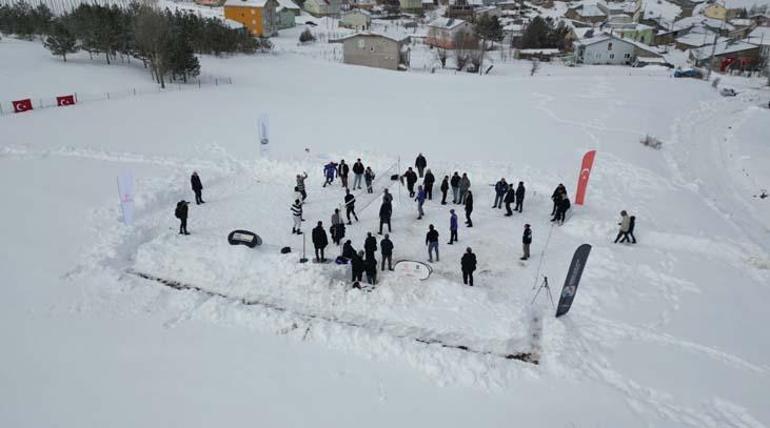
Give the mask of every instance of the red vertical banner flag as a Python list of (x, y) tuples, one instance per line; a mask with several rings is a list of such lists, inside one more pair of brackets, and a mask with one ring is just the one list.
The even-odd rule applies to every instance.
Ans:
[(578, 182), (575, 200), (575, 205), (583, 205), (588, 182), (593, 165), (596, 152), (596, 150), (593, 150), (586, 152), (583, 158), (580, 172)]
[(64, 96), (59, 96), (55, 99), (57, 99), (57, 106), (67, 106), (76, 104), (76, 100), (74, 95), (66, 95)]
[(28, 111), (33, 110), (33, 107), (31, 99), (27, 98), (29, 99), (24, 99), (20, 100), (12, 101), (12, 104), (14, 109), (14, 113), (20, 113)]

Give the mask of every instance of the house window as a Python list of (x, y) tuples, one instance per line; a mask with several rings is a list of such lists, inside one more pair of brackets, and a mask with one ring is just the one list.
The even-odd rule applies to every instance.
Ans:
[(256, 13), (254, 9), (252, 9), (251, 12), (252, 15), (256, 14)]
[(630, 53), (626, 53), (624, 56), (624, 58), (629, 59), (630, 59)]
[(608, 45), (608, 51), (612, 50), (613, 43), (611, 42), (609, 42)]
[(359, 39), (358, 42), (358, 47), (362, 49), (365, 48), (365, 40), (363, 39)]
[(252, 25), (256, 25), (256, 20), (253, 20), (251, 21)]
[(609, 57), (610, 59), (614, 59), (615, 55), (613, 54), (615, 53), (609, 55)]

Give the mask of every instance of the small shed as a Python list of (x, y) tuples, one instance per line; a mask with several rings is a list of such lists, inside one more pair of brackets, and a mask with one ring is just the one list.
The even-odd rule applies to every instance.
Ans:
[(350, 28), (359, 31), (368, 30), (371, 25), (371, 13), (365, 10), (359, 9), (355, 9), (343, 14), (342, 18), (339, 23), (340, 27)]
[(409, 37), (393, 37), (382, 34), (370, 32), (362, 32), (336, 40), (343, 44), (343, 62), (347, 64), (360, 65), (387, 69), (392, 70), (405, 70), (409, 65)]

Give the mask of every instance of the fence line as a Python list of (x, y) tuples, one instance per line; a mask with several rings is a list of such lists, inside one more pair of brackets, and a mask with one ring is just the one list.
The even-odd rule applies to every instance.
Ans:
[[(197, 79), (195, 81), (185, 84), (167, 84), (165, 89), (161, 89), (160, 86), (156, 86), (145, 88), (132, 88), (124, 90), (99, 93), (88, 93), (72, 92), (59, 94), (56, 96), (74, 95), (77, 104), (99, 101), (106, 101), (127, 98), (133, 96), (178, 92), (212, 86), (231, 85), (233, 80), (229, 77), (219, 77), (215, 78)], [(44, 109), (58, 106), (57, 97), (42, 97), (30, 98), (33, 105), (33, 111), (40, 109)], [(14, 114), (14, 109), (12, 101), (0, 101), (0, 116)]]

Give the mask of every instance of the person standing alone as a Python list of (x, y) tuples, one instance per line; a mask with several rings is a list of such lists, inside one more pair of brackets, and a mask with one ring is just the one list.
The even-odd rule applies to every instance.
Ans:
[(448, 193), (449, 187), (449, 176), (447, 175), (446, 174), (440, 186), (440, 189), (442, 193), (442, 198), (441, 203), (442, 205), (446, 205), (447, 191)]
[(458, 219), (454, 209), (450, 209), (450, 240), (447, 245), (453, 245), (454, 242), (458, 241)]
[(312, 239), (314, 246), (315, 250), (316, 262), (325, 262), (324, 249), (328, 244), (328, 240), (326, 232), (321, 221), (319, 221), (316, 226), (312, 231)]
[(427, 163), (426, 158), (421, 154), (423, 153), (419, 153), (415, 161), (415, 166), (418, 170), (419, 176), (421, 178), (423, 177), (423, 173), (427, 165)]
[(202, 199), (202, 191), (203, 187), (199, 176), (197, 172), (198, 171), (194, 171), (191, 177), (191, 186), (193, 191), (194, 191), (196, 203), (198, 205), (205, 203)]
[(429, 230), (426, 235), (426, 244), (428, 247), (429, 258), (429, 262), (433, 262), (432, 254), (435, 252), (436, 262), (439, 262), (439, 248), (438, 244), (439, 234), (432, 224), (429, 226)]
[(463, 278), (463, 283), (470, 286), (473, 286), (473, 272), (475, 271), (477, 263), (476, 255), (472, 251), (472, 250), (469, 246), (464, 254), (461, 259), (461, 267)]
[(189, 235), (187, 229), (188, 207), (188, 202), (182, 199), (177, 205), (175, 211), (175, 215), (180, 221), (179, 234)]
[(363, 181), (363, 176), (365, 172), (364, 166), (360, 158), (354, 163), (353, 168), (352, 168), (354, 175), (353, 189), (360, 189)]
[(528, 260), (530, 256), (530, 245), (532, 241), (532, 232), (530, 224), (525, 224), (522, 239), (523, 255), (519, 260)]
[(466, 223), (467, 227), (473, 227), (472, 219), (471, 218), (471, 214), (473, 210), (473, 197), (472, 193), (469, 189), (465, 195), (465, 203)]

